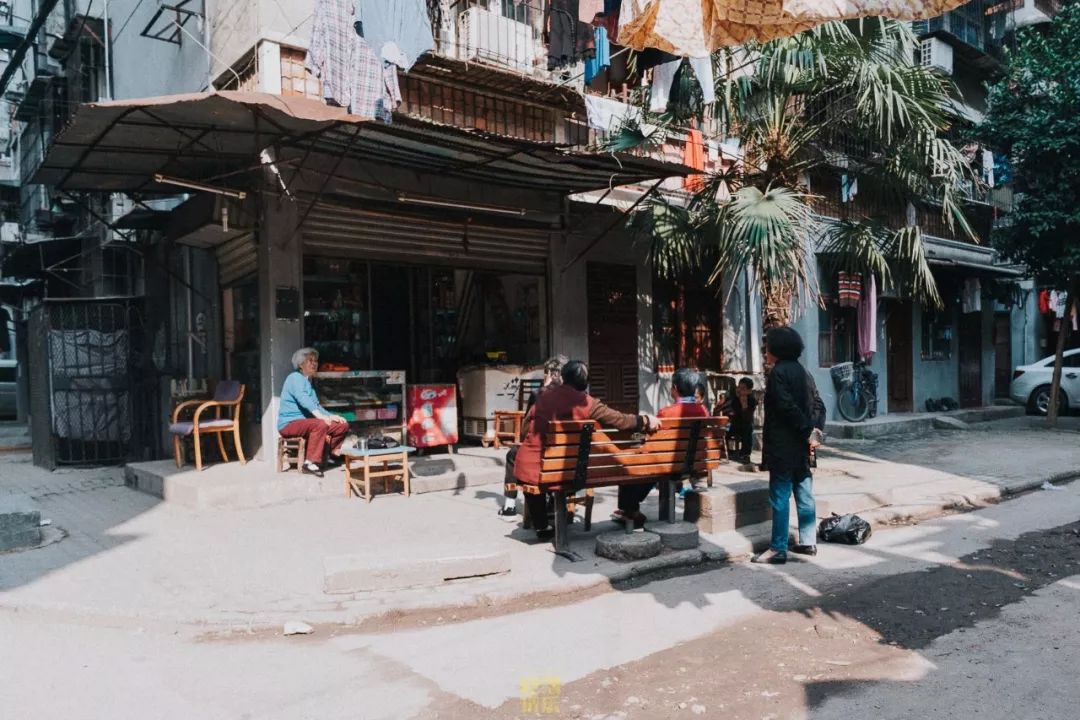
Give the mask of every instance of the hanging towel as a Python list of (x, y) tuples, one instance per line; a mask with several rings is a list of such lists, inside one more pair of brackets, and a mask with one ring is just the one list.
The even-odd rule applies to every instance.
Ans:
[(431, 24), (425, 0), (356, 0), (355, 15), (356, 29), (380, 58), (408, 71), (422, 54), (432, 49), (434, 44)]
[(994, 157), (991, 150), (984, 149), (982, 152), (982, 156), (983, 178), (987, 185), (992, 188), (995, 184), (994, 169)]
[(608, 98), (596, 95), (586, 94), (585, 99), (588, 123), (591, 128), (605, 132), (614, 132), (629, 121), (635, 121), (640, 124), (642, 117), (640, 108)]
[(608, 33), (606, 27), (598, 26), (593, 28), (595, 47), (595, 55), (591, 58), (587, 59), (585, 63), (584, 74), (585, 83), (589, 84), (602, 69), (609, 67), (611, 63), (610, 52), (610, 46), (608, 40)]
[(383, 62), (365, 40), (354, 33), (355, 42), (353, 70), (354, 70), (351, 112), (364, 117), (380, 119), (387, 122), (384, 99), (386, 92), (386, 86), (383, 69)]
[(858, 305), (857, 315), (859, 355), (865, 362), (869, 362), (877, 351), (877, 307), (876, 278), (871, 274), (867, 279), (865, 291)]
[(682, 62), (681, 58), (658, 65), (653, 68), (653, 77), (651, 89), (649, 111), (659, 113), (666, 111), (670, 98), (671, 89), (677, 72)]
[[(688, 134), (688, 138), (685, 144), (683, 161), (684, 165), (700, 170), (705, 170), (703, 134), (697, 129), (691, 129)], [(692, 192), (697, 192), (704, 187), (706, 180), (705, 176), (701, 174), (685, 176), (683, 183), (684, 188)]]
[(1046, 290), (1041, 290), (1038, 295), (1038, 309), (1041, 314), (1048, 314), (1050, 310), (1049, 304), (1050, 292)]

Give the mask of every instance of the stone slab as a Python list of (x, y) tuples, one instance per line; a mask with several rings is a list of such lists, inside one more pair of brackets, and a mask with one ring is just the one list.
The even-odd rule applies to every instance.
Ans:
[(641, 560), (658, 556), (662, 549), (662, 541), (659, 535), (651, 532), (627, 532), (621, 530), (597, 535), (595, 551), (596, 555), (612, 560), (619, 561)]
[(331, 594), (345, 594), (422, 587), (435, 587), (449, 581), (508, 573), (511, 569), (510, 552), (499, 552), (401, 560), (372, 564), (370, 556), (342, 555), (330, 556), (324, 559), (324, 592)]
[(871, 439), (899, 435), (925, 434), (935, 430), (935, 419), (952, 418), (967, 424), (1000, 420), (1022, 416), (1026, 413), (1023, 407), (1012, 405), (1010, 406), (990, 406), (966, 409), (945, 413), (903, 413), (887, 414), (859, 423), (836, 421), (827, 423), (827, 433), (833, 437), (848, 439)]
[(708, 533), (724, 532), (767, 520), (770, 516), (767, 479), (763, 474), (761, 478), (751, 478), (744, 481), (725, 481), (705, 490), (687, 493), (684, 499), (684, 521), (694, 523), (701, 532)]
[(28, 497), (21, 495), (0, 497), (0, 551), (6, 551), (26, 547), (36, 546), (42, 542), (42, 535), (40, 526), (41, 518), (40, 510), (36, 508)]
[(648, 530), (660, 537), (663, 547), (673, 550), (684, 550), (697, 548), (700, 540), (697, 526), (693, 522), (657, 523), (649, 526)]

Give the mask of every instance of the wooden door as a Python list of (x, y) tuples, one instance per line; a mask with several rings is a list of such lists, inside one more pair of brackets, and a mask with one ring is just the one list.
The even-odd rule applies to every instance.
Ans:
[(1008, 397), (1013, 371), (1011, 353), (1011, 325), (1009, 313), (998, 313), (995, 315), (994, 334), (995, 358), (995, 397)]
[(959, 324), (959, 349), (958, 353), (959, 375), (959, 402), (962, 407), (979, 407), (982, 403), (982, 318), (980, 313), (962, 315)]
[(587, 310), (590, 393), (608, 405), (623, 412), (637, 413), (639, 405), (638, 378), (638, 343), (636, 266), (591, 263), (587, 263)]
[(911, 301), (893, 302), (887, 322), (888, 408), (890, 412), (911, 412), (913, 408), (913, 360), (912, 329), (913, 317)]

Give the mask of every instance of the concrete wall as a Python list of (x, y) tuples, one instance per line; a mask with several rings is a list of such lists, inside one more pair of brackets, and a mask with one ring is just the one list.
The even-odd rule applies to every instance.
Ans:
[(280, 44), (306, 49), (310, 38), (315, 3), (311, 0), (238, 0), (234, 2), (212, 3), (209, 10), (211, 37), (210, 46), (214, 56), (214, 77), (227, 72), (227, 68), (236, 64), (261, 41), (267, 40)]
[[(149, 3), (138, 0), (110, 0), (109, 9), (113, 41), (112, 48), (113, 94), (116, 99), (126, 99), (195, 92), (207, 89), (211, 58), (200, 44), (205, 45), (204, 23), (199, 18), (193, 18), (187, 22), (184, 28), (190, 35), (182, 33), (178, 44), (147, 38), (140, 34), (157, 10), (159, 3)], [(167, 12), (158, 21), (158, 26), (166, 27)], [(99, 7), (93, 12), (97, 15), (101, 12)]]
[(947, 307), (942, 312), (947, 314), (953, 328), (950, 357), (942, 360), (922, 359), (922, 342), (923, 309), (916, 305), (913, 311), (913, 379), (914, 411), (924, 412), (926, 400), (930, 398), (938, 399), (949, 397), (959, 401), (959, 323), (978, 322), (981, 327), (982, 371), (982, 392), (981, 401), (984, 406), (992, 404), (994, 397), (994, 371), (996, 363), (993, 340), (994, 309), (992, 303), (984, 297), (981, 314), (962, 314), (958, 303), (951, 297), (946, 297)]

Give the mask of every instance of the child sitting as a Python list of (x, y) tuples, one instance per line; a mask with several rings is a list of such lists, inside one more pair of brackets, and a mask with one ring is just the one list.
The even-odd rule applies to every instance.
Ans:
[(757, 405), (757, 399), (753, 396), (754, 384), (752, 378), (744, 377), (739, 382), (736, 388), (734, 397), (729, 399), (724, 409), (724, 414), (731, 420), (731, 432), (737, 446), (732, 459), (744, 463), (751, 463), (750, 454), (753, 447), (753, 435), (754, 417)]

